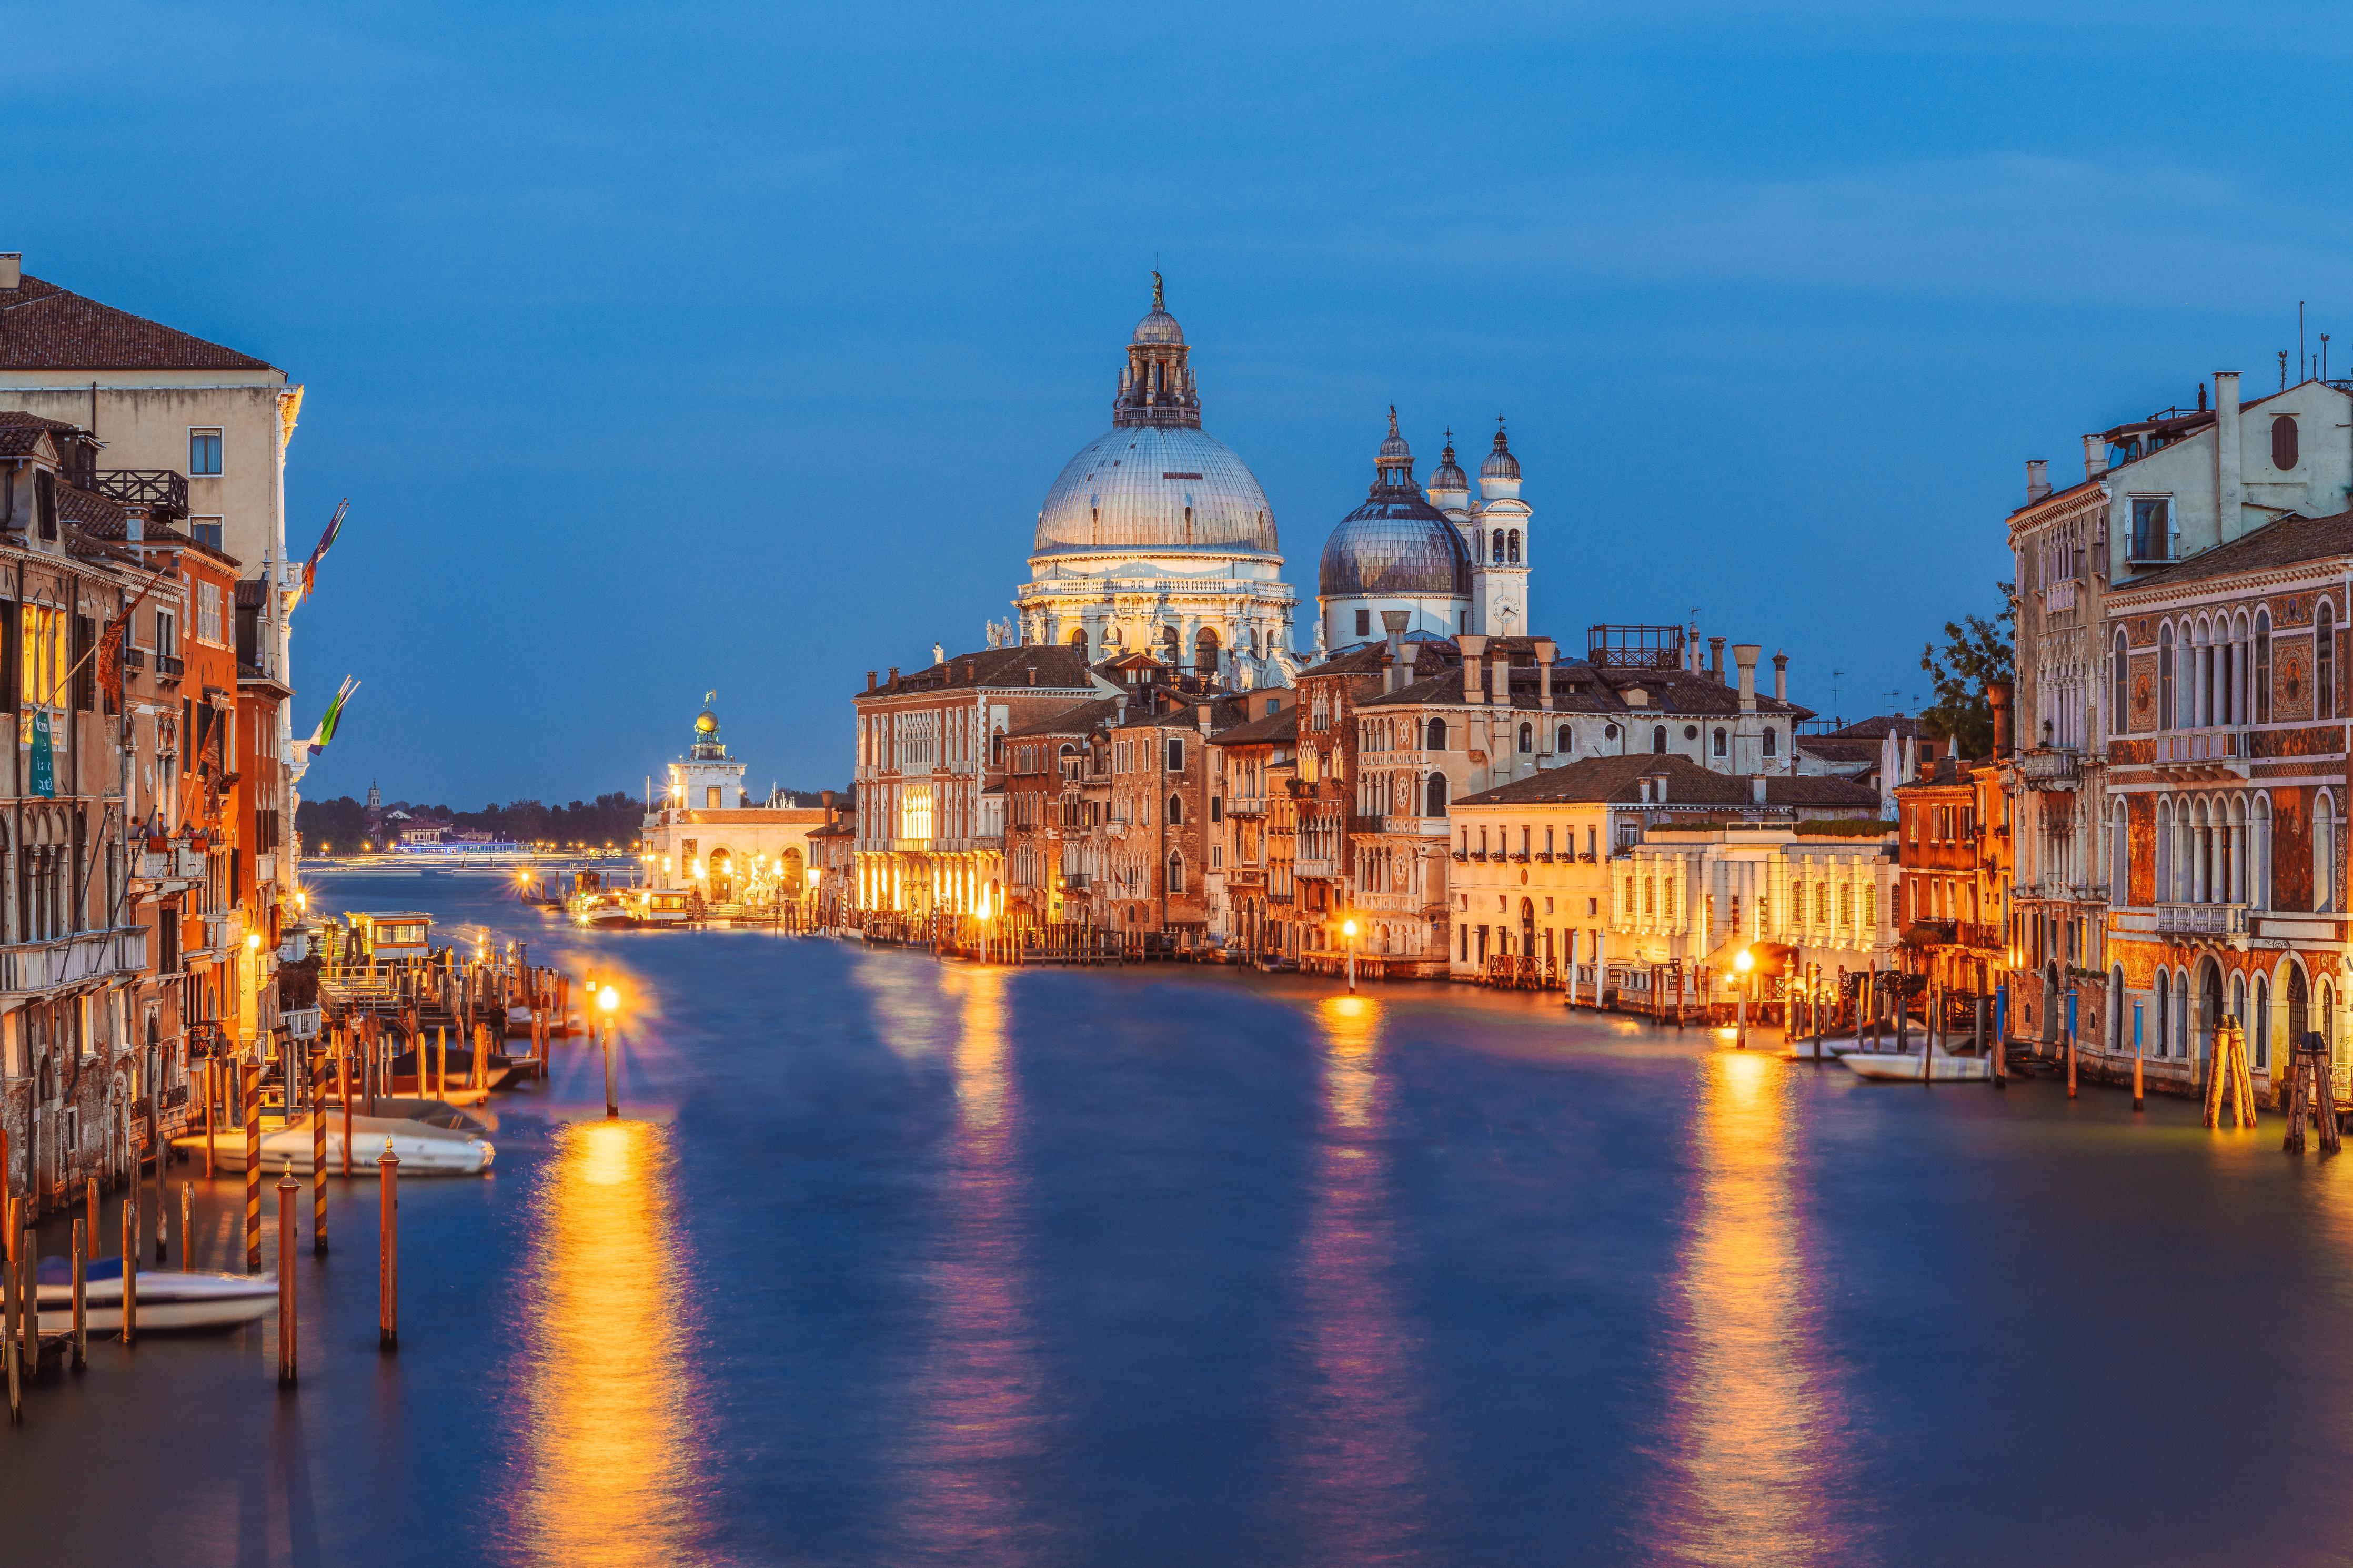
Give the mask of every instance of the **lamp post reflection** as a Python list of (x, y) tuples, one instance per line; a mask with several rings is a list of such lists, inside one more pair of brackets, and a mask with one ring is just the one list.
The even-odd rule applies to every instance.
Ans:
[(1286, 1447), (1297, 1457), (1301, 1520), (1300, 1561), (1354, 1564), (1409, 1559), (1420, 1524), (1421, 1479), (1411, 1436), (1419, 1428), (1412, 1382), (1413, 1346), (1390, 1280), (1396, 1259), (1395, 1205), (1381, 1152), (1391, 1088), (1381, 1069), (1382, 1006), (1369, 996), (1342, 994), (1323, 999), (1315, 1015), (1322, 1043), (1322, 1124), (1313, 1174), (1299, 1284), (1310, 1366)]
[(695, 1560), (698, 1439), (691, 1413), (699, 1393), (687, 1373), (684, 1277), (671, 1209), (671, 1175), (666, 1130), (647, 1121), (598, 1121), (573, 1124), (559, 1133), (554, 1158), (534, 1197), (538, 1241), (530, 1278), (527, 1480), (517, 1499), (517, 1531), (526, 1561), (627, 1568)]
[(1764, 1058), (1740, 1053), (1704, 1056), (1695, 1135), (1698, 1180), (1694, 1223), (1671, 1307), (1675, 1322), (1668, 1465), (1662, 1482), (1674, 1494), (1661, 1516), (1679, 1521), (1683, 1537), (1671, 1554), (1675, 1562), (1739, 1563), (1843, 1560), (1852, 1543), (1825, 1539), (1834, 1512), (1821, 1490), (1844, 1469), (1837, 1451), (1844, 1424), (1815, 1324), (1820, 1309), (1789, 1189), (1798, 1154), (1791, 1148), (1788, 1101), (1798, 1081)]
[(940, 983), (957, 1010), (952, 1058), (956, 1123), (942, 1184), (939, 1254), (930, 1268), (929, 1291), (937, 1314), (917, 1389), (922, 1415), (911, 1456), (913, 1470), (902, 1523), (917, 1546), (908, 1556), (972, 1564), (1037, 1562), (1047, 1544), (1034, 1512), (1007, 1489), (1006, 1478), (1043, 1451), (1039, 1338), (1026, 1296), (1025, 1206), (1016, 1142), (1020, 1121), (1017, 1082), (1010, 1071), (1005, 999), (1008, 977), (999, 971), (978, 967), (944, 971)]

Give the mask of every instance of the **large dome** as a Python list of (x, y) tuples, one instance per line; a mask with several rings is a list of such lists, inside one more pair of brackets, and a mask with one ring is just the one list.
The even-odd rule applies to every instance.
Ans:
[(1276, 525), (1262, 489), (1250, 471), (1229, 447), (1194, 425), (1120, 425), (1074, 455), (1050, 489), (1039, 515), (1032, 553), (1106, 550), (1278, 552)]
[(1327, 540), (1319, 566), (1319, 595), (1327, 598), (1355, 595), (1470, 597), (1472, 567), (1461, 536), (1443, 516), (1418, 497), (1377, 495), (1343, 519)]

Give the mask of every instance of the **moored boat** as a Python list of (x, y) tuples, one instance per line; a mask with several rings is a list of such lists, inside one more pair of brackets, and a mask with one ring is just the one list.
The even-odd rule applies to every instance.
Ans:
[(1958, 1056), (1937, 1052), (1925, 1058), (1918, 1053), (1852, 1051), (1838, 1058), (1859, 1077), (1873, 1081), (1917, 1082), (1987, 1081), (1992, 1077), (1989, 1058), (1977, 1056)]
[[(404, 1174), (481, 1174), (491, 1168), (496, 1150), (488, 1140), (461, 1129), (439, 1127), (410, 1119), (354, 1114), (351, 1119), (353, 1166), (374, 1167), (389, 1142)], [(264, 1119), (259, 1142), (260, 1166), (266, 1172), (290, 1167), (297, 1174), (311, 1174), (315, 1132), (308, 1117), (290, 1125), (275, 1119)], [(246, 1169), (246, 1141), (241, 1129), (223, 1127), (212, 1142), (214, 1168), (240, 1173)], [(332, 1108), (326, 1114), (326, 1162), (331, 1172), (342, 1167), (344, 1119)], [(200, 1133), (174, 1139), (173, 1145), (200, 1158), (207, 1145), (207, 1136)]]
[[(269, 1312), (279, 1290), (274, 1278), (142, 1268), (136, 1280), (139, 1331), (220, 1330), (256, 1321)], [(116, 1257), (90, 1260), (85, 1271), (86, 1328), (90, 1332), (119, 1332), (121, 1327), (122, 1259)], [(38, 1304), (45, 1329), (69, 1327), (73, 1299), (70, 1260), (48, 1256), (38, 1266)]]

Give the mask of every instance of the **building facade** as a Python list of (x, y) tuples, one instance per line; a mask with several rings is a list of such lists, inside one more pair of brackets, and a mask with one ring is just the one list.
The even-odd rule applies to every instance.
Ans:
[(658, 889), (689, 889), (709, 908), (800, 903), (810, 892), (810, 835), (834, 819), (828, 808), (797, 806), (780, 795), (755, 802), (744, 790), (744, 762), (730, 755), (716, 714), (707, 708), (693, 721), (693, 741), (687, 756), (668, 764), (663, 790), (644, 816), (639, 852), (649, 885)]

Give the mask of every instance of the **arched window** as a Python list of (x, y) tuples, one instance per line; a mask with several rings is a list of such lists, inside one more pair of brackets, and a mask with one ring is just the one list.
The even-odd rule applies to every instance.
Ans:
[(1427, 721), (1426, 749), (1432, 751), (1445, 751), (1447, 744), (1447, 727), (1444, 719), (1433, 717)]
[(1719, 727), (1713, 730), (1711, 744), (1712, 755), (1717, 758), (1725, 758), (1728, 753), (1728, 734), (1725, 729)]
[(1444, 816), (1447, 811), (1448, 800), (1447, 780), (1443, 773), (1433, 772), (1428, 777), (1425, 787), (1424, 816), (1435, 818)]
[(2259, 724), (2271, 722), (2271, 627), (2267, 609), (2257, 611), (2254, 624), (2253, 666), (2251, 676), (2253, 689), (2252, 709), (2253, 721)]
[(1082, 626), (1072, 630), (1068, 638), (1068, 645), (1074, 648), (1082, 661), (1087, 661), (1089, 646), (1088, 635)]
[(2114, 805), (2109, 848), (2109, 894), (2112, 901), (2120, 905), (2129, 903), (2129, 854), (2126, 802), (2119, 798)]
[(1493, 563), (1504, 563), (1505, 559), (1506, 542), (1504, 530), (1498, 529), (1493, 531), (1491, 547), (1491, 560)]
[(1532, 723), (1524, 721), (1518, 728), (1518, 749), (1521, 753), (1531, 753), (1534, 749), (1534, 734)]
[(2194, 728), (2199, 724), (2198, 700), (2200, 650), (2194, 646), (2192, 628), (2186, 624), (2179, 628), (2176, 687), (2179, 703), (2174, 721), (2176, 728)]
[(2274, 468), (2281, 470), (2294, 469), (2299, 459), (2298, 427), (2293, 416), (2282, 414), (2274, 419), (2272, 426), (2272, 458)]
[(2336, 645), (2333, 605), (2325, 596), (2318, 605), (2316, 616), (2316, 668), (2315, 698), (2316, 716), (2323, 719), (2334, 718), (2337, 707), (2336, 666)]
[(2118, 627), (2115, 638), (2112, 660), (2112, 690), (2109, 729), (2112, 733), (2123, 733), (2128, 727), (2128, 704), (2127, 678), (2128, 670), (2127, 638), (2124, 628)]
[(2291, 1056), (2309, 1029), (2308, 1014), (2308, 993), (2304, 971), (2291, 960), (2288, 974), (2285, 1005), (2286, 1035), (2284, 1051)]
[(1561, 756), (1566, 757), (1573, 754), (1573, 730), (1570, 725), (1564, 723), (1558, 726), (1556, 733), (1556, 751)]
[(2173, 850), (2174, 812), (2172, 800), (2160, 795), (2157, 803), (2154, 844), (2155, 876), (2153, 891), (2155, 901), (2176, 901), (2173, 879)]
[(2185, 972), (2176, 971), (2174, 977), (2174, 1014), (2171, 1031), (2175, 1057), (2186, 1059), (2191, 1053), (2190, 1000), (2191, 996), (2189, 976)]
[(2169, 624), (2160, 627), (2158, 642), (2158, 726), (2161, 729), (2173, 728), (2174, 699), (2174, 652), (2173, 629)]
[(1166, 870), (1166, 891), (1168, 896), (1182, 896), (1186, 890), (1186, 869), (1182, 853), (1172, 852), (1168, 857)]
[(2334, 811), (2332, 797), (2326, 790), (2315, 796), (2312, 822), (2313, 867), (2312, 871), (2313, 898), (2312, 908), (2316, 911), (2333, 911), (2337, 901), (2335, 896), (2336, 870)]
[(1160, 661), (1173, 669), (1178, 663), (1180, 645), (1177, 628), (1172, 625), (1163, 625), (1159, 636)]
[(1515, 564), (1521, 561), (1521, 538), (1519, 530), (1514, 529), (1508, 532), (1508, 563)]
[(2169, 1055), (2169, 1035), (2171, 990), (2170, 976), (2161, 969), (2157, 975), (2155, 996), (2155, 1013), (2156, 1035), (2151, 1054), (2161, 1058)]
[(1652, 748), (1654, 754), (1664, 754), (1668, 749), (1668, 732), (1665, 725), (1654, 726), (1652, 740)]
[(2251, 838), (2249, 872), (2250, 901), (2257, 910), (2269, 910), (2273, 901), (2272, 868), (2272, 816), (2267, 797), (2258, 796), (2254, 802)]
[(1195, 667), (1198, 671), (1216, 673), (1219, 668), (1220, 638), (1213, 628), (1202, 627), (1195, 637)]
[(1172, 794), (1168, 798), (1166, 805), (1166, 825), (1170, 826), (1182, 826), (1184, 809), (1181, 795)]
[(2253, 1071), (2267, 1071), (2270, 1064), (2272, 1026), (2270, 992), (2267, 977), (2258, 973), (2254, 981), (2253, 1016), (2250, 1038), (2251, 1068)]
[(1766, 757), (1770, 758), (1778, 756), (1778, 746), (1777, 731), (1773, 726), (1767, 725), (1762, 731), (1762, 754)]

